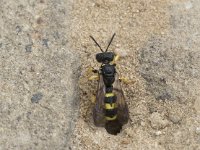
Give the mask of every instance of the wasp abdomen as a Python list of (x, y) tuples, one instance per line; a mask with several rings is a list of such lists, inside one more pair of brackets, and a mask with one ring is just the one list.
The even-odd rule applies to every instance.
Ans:
[(106, 93), (104, 101), (105, 105), (105, 114), (106, 120), (115, 120), (117, 117), (117, 112), (116, 99), (116, 95), (115, 97), (114, 93)]

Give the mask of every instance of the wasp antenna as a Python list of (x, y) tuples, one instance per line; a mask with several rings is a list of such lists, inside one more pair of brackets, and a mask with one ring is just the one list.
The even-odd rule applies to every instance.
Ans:
[(95, 39), (91, 36), (90, 37), (100, 49), (103, 53), (104, 52), (100, 46)]
[(109, 43), (105, 52), (107, 52), (108, 49), (114, 38), (115, 34), (116, 33), (114, 33)]

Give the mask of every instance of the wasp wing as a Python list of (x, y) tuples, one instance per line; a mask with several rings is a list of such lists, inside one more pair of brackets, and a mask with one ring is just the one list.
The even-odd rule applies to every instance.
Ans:
[(117, 97), (117, 102), (116, 100), (117, 106), (117, 111), (118, 109), (117, 117), (119, 121), (122, 125), (127, 123), (129, 118), (129, 113), (127, 103), (125, 101), (124, 93), (123, 93), (121, 85), (118, 74), (116, 73), (115, 77), (115, 81), (113, 85), (113, 91), (114, 93)]
[[(106, 122), (104, 111), (104, 105), (105, 91), (105, 87), (103, 79), (103, 77), (100, 73), (99, 75), (99, 79), (97, 92), (96, 97), (96, 101), (95, 106), (93, 110), (93, 115), (94, 123), (97, 127), (98, 126), (104, 127)], [(122, 125), (127, 123), (129, 118), (128, 107), (125, 101), (125, 99), (121, 86), (119, 79), (118, 73), (117, 75), (116, 73), (115, 80), (115, 81), (113, 85), (113, 92), (116, 96), (117, 98), (116, 102), (118, 111), (117, 114), (118, 121), (122, 124)]]
[(97, 91), (96, 96), (96, 101), (93, 111), (93, 115), (94, 123), (97, 127), (98, 126), (104, 127), (106, 120), (105, 121), (104, 108), (104, 103), (105, 91), (105, 87), (102, 74), (99, 74), (99, 79)]

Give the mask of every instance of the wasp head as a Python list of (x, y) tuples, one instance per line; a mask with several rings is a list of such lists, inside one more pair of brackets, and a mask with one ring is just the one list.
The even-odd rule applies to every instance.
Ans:
[(103, 63), (106, 64), (111, 62), (112, 61), (113, 61), (115, 54), (112, 52), (102, 52), (104, 53), (100, 53), (96, 54), (96, 59), (99, 63)]

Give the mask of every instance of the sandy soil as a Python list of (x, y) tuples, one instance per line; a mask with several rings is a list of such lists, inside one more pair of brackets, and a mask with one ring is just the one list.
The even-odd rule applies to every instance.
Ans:
[[(143, 0), (128, 0), (124, 1), (104, 0), (75, 0), (72, 2), (69, 41), (72, 49), (76, 51), (80, 56), (82, 64), (82, 73), (80, 79), (80, 114), (72, 138), (71, 149), (111, 149), (128, 149), (126, 150), (139, 149), (143, 150), (150, 149), (167, 150), (182, 149), (200, 149), (200, 120), (199, 89), (199, 74), (200, 68), (198, 48), (199, 38), (199, 1), (171, 0), (153, 0), (149, 1)], [(97, 68), (101, 65), (96, 62), (94, 55), (100, 51), (89, 38), (89, 35), (93, 35), (101, 45), (105, 48), (114, 31), (116, 33), (116, 37), (110, 48), (111, 51), (115, 51), (123, 56), (117, 66), (121, 76), (126, 77), (135, 82), (128, 85), (123, 85), (123, 87), (130, 113), (130, 119), (128, 124), (124, 126), (122, 132), (116, 136), (110, 135), (102, 128), (94, 127), (91, 112), (93, 104), (90, 100), (91, 95), (96, 93), (97, 82), (88, 81), (86, 77), (86, 69), (91, 66)]]

